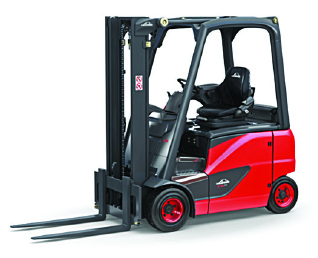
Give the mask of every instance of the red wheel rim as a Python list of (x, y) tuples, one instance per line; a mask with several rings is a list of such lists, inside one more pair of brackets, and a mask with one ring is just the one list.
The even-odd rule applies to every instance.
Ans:
[(175, 198), (170, 198), (166, 200), (162, 206), (161, 210), (161, 214), (164, 221), (170, 223), (174, 223), (178, 221), (179, 221), (183, 214), (183, 205), (181, 201), (179, 199)]
[(275, 202), (279, 207), (284, 208), (290, 205), (294, 199), (294, 190), (292, 186), (286, 183), (279, 185), (275, 192)]

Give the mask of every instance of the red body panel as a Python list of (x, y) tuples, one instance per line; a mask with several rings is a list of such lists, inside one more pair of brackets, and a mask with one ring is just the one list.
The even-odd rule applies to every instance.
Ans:
[(204, 172), (209, 176), (213, 174), (231, 169), (246, 166), (252, 167), (248, 173), (230, 193), (222, 197), (196, 201), (196, 215), (242, 209), (260, 207), (266, 206), (268, 201), (272, 183), (280, 177), (286, 175), (291, 172), (295, 171), (295, 141), (292, 131), (290, 130), (268, 132), (250, 133), (231, 139), (212, 148), (209, 151), (206, 168)]
[(263, 207), (267, 205), (269, 194), (257, 195), (257, 196), (254, 194), (250, 196), (245, 195), (243, 196), (238, 196), (241, 194), (235, 194), (231, 195), (231, 192), (230, 194), (224, 197), (210, 200), (210, 206), (209, 213), (215, 213), (227, 211), (237, 210), (250, 208)]
[(267, 185), (272, 183), (272, 132), (260, 132), (256, 133), (249, 133), (227, 141), (216, 146), (209, 150), (207, 165), (205, 171), (208, 176), (222, 171), (245, 166), (250, 166), (251, 168), (249, 172), (233, 190), (227, 195), (223, 197), (212, 199), (210, 199), (209, 208), (209, 213), (211, 213), (255, 207), (261, 207), (266, 206), (271, 188)]
[(282, 176), (286, 175), (291, 172), (295, 172), (295, 142), (293, 134), (291, 130), (289, 129), (290, 130), (278, 131), (273, 131), (274, 139), (274, 143), (273, 148), (274, 146), (273, 161), (273, 181)]
[(205, 200), (201, 200), (195, 201), (196, 211), (195, 215), (201, 215), (206, 214), (208, 213), (209, 203), (209, 199), (203, 199)]

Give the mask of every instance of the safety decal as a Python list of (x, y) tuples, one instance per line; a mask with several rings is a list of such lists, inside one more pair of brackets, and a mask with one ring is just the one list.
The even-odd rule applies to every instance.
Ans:
[(142, 91), (143, 89), (143, 76), (141, 75), (137, 76), (135, 76), (135, 82), (136, 80), (135, 85), (136, 92), (137, 91)]

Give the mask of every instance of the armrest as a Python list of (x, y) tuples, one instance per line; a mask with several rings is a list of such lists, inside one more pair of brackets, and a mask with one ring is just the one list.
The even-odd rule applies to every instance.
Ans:
[(243, 101), (241, 105), (236, 111), (234, 117), (244, 117), (248, 115), (252, 110), (254, 105), (254, 101), (253, 97), (249, 96), (246, 100)]
[(205, 85), (201, 85), (197, 86), (198, 88), (203, 90), (206, 91), (212, 90), (216, 90), (216, 88), (220, 85), (216, 84), (203, 84)]

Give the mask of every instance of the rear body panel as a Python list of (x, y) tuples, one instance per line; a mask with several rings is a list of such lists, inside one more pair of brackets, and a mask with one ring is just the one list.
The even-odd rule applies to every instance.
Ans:
[(273, 131), (274, 140), (273, 163), (273, 181), (274, 181), (280, 177), (288, 174), (295, 171), (295, 142), (294, 137), (292, 132), (289, 128), (288, 130), (278, 131)]
[(267, 205), (268, 200), (272, 184), (276, 179), (289, 173), (295, 171), (295, 148), (294, 137), (290, 129), (289, 130), (260, 132), (240, 135), (235, 135), (211, 139), (206, 168), (205, 171), (209, 181), (208, 186), (209, 188), (207, 197), (196, 200), (196, 215), (250, 208), (263, 207)]
[[(209, 213), (248, 208), (266, 206), (270, 191), (270, 187), (272, 179), (272, 132), (261, 132), (257, 133), (250, 133), (240, 136), (234, 138), (218, 145), (210, 149), (206, 169), (205, 171), (211, 180), (210, 187), (210, 198)], [(215, 175), (225, 173), (223, 178), (230, 182), (227, 184), (217, 185), (212, 179)], [(219, 190), (221, 185), (221, 189), (229, 187), (229, 191)], [(221, 196), (216, 195), (218, 191)], [(223, 171), (228, 171), (227, 173)]]

